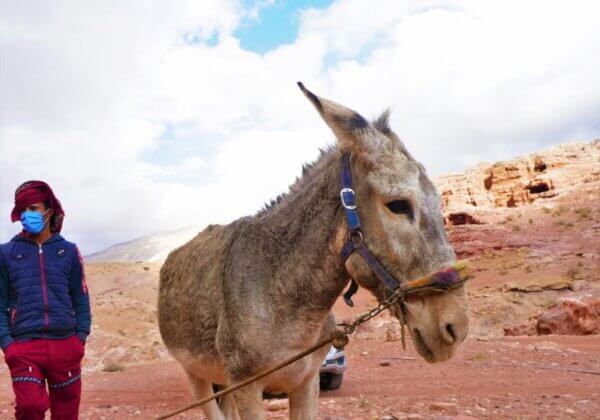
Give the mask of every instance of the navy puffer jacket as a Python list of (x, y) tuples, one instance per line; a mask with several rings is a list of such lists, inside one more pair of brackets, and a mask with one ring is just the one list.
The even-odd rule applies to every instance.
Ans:
[(0, 245), (0, 346), (3, 350), (14, 340), (25, 338), (65, 338), (75, 334), (84, 342), (90, 331), (91, 319), (89, 297), (80, 253), (76, 245), (66, 241), (60, 234), (56, 233), (41, 245), (21, 235), (15, 236), (10, 242)]

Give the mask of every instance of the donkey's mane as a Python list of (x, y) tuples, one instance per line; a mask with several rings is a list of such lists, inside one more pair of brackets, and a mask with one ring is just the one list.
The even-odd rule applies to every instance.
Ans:
[(302, 172), (289, 187), (288, 191), (278, 195), (275, 199), (271, 199), (270, 202), (266, 203), (262, 209), (255, 214), (258, 216), (266, 214), (272, 211), (275, 207), (284, 202), (288, 198), (296, 192), (302, 190), (304, 186), (310, 182), (318, 172), (320, 172), (321, 167), (320, 163), (325, 161), (333, 154), (338, 152), (339, 148), (335, 145), (331, 145), (324, 148), (319, 148), (320, 153), (318, 158), (311, 162), (305, 163), (302, 166)]

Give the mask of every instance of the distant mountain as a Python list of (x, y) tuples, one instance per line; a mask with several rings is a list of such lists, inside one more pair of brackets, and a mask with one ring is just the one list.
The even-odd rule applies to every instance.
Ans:
[(136, 262), (140, 261), (145, 262), (162, 261), (166, 259), (170, 251), (182, 245), (197, 235), (202, 230), (197, 227), (187, 227), (176, 230), (167, 232), (162, 232), (145, 236), (123, 243), (118, 244), (93, 254), (85, 256), (86, 261), (99, 262)]

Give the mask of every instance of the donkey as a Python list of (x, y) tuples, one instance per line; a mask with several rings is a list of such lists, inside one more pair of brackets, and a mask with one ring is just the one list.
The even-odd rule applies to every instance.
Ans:
[[(211, 225), (186, 244), (171, 252), (161, 269), (158, 308), (160, 333), (169, 351), (183, 366), (197, 401), (213, 394), (212, 384), (232, 385), (308, 348), (329, 335), (335, 326), (331, 308), (352, 278), (381, 302), (392, 294), (376, 277), (361, 255), (354, 253), (345, 260), (340, 253), (349, 233), (340, 198), (340, 160), (343, 153), (350, 153), (357, 209), (360, 215), (365, 244), (387, 270), (402, 282), (427, 275), (455, 262), (455, 254), (445, 234), (440, 197), (421, 164), (412, 157), (396, 134), (389, 127), (388, 111), (371, 123), (357, 113), (332, 101), (317, 96), (298, 84), (337, 138), (337, 144), (323, 151), (315, 162), (304, 167), (302, 176), (292, 185), (289, 192), (280, 196), (255, 215), (239, 219), (228, 225)], [(318, 372), (329, 348), (324, 348), (252, 384), (224, 397), (220, 403), (212, 401), (201, 406), (209, 420), (227, 418), (264, 419), (263, 392), (288, 393), (291, 419), (316, 419), (319, 387)], [(468, 332), (468, 299), (463, 285), (447, 293), (418, 297), (391, 307), (390, 312), (399, 319), (404, 316), (416, 350), (428, 362), (444, 361), (451, 357)]]

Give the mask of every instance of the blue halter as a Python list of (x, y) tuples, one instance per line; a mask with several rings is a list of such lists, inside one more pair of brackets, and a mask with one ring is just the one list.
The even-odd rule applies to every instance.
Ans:
[[(369, 266), (377, 278), (392, 292), (399, 288), (400, 284), (393, 275), (391, 275), (368, 249), (364, 242), (356, 201), (355, 193), (353, 187), (351, 167), (350, 164), (351, 154), (347, 152), (342, 155), (341, 180), (341, 185), (340, 196), (342, 205), (344, 209), (349, 229), (349, 235), (341, 251), (341, 256), (345, 262), (354, 252), (358, 252)], [(349, 290), (343, 295), (345, 302), (350, 306), (354, 306), (351, 297), (358, 291), (358, 286), (353, 278)]]
[[(405, 294), (440, 292), (446, 292), (466, 282), (469, 278), (465, 262), (455, 262), (451, 266), (419, 279), (405, 282), (401, 284), (393, 275), (388, 272), (372, 253), (368, 249), (364, 242), (352, 181), (350, 162), (351, 157), (350, 153), (343, 153), (342, 158), (341, 181), (341, 202), (344, 209), (350, 233), (341, 251), (341, 256), (345, 262), (355, 251), (360, 254), (376, 276), (390, 291), (394, 292), (399, 289)], [(356, 281), (352, 279), (350, 287), (343, 295), (344, 301), (350, 306), (354, 306), (351, 297), (359, 290)]]

